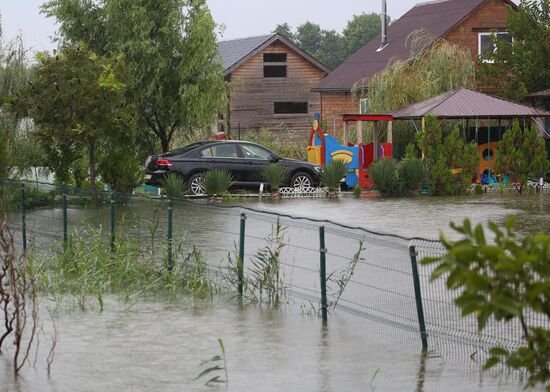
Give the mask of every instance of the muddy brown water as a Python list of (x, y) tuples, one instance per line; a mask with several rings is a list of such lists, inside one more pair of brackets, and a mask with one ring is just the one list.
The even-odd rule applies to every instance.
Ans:
[[(58, 344), (51, 377), (45, 371), (47, 335), (51, 330), (44, 308), (53, 305), (45, 298), (42, 307), (45, 330), (36, 367), (26, 367), (19, 378), (13, 378), (8, 352), (0, 357), (0, 391), (200, 391), (207, 390), (256, 391), (520, 391), (523, 387), (518, 376), (499, 372), (481, 373), (478, 362), (444, 357), (434, 351), (423, 357), (419, 349), (393, 339), (391, 334), (372, 333), (367, 329), (334, 321), (324, 328), (319, 320), (306, 312), (286, 312), (250, 306), (239, 307), (233, 301), (220, 298), (208, 301), (139, 300), (132, 304), (123, 304), (109, 297), (105, 311), (60, 310), (58, 317)], [(343, 224), (402, 235), (436, 238), (440, 229), (450, 236), (455, 236), (448, 226), (449, 221), (461, 222), (466, 217), (483, 224), (489, 219), (502, 224), (509, 215), (517, 215), (517, 229), (524, 234), (550, 230), (550, 194), (536, 195), (489, 195), (461, 198), (428, 198), (383, 200), (343, 198), (335, 201), (319, 200), (246, 201), (245, 206), (293, 215), (332, 220)], [(191, 205), (183, 215), (176, 214), (175, 231), (192, 239), (203, 247), (231, 247), (234, 239), (222, 240), (217, 230), (235, 233), (240, 210), (201, 209), (199, 220), (190, 219), (197, 210)], [(217, 338), (223, 339), (227, 354), (228, 383), (212, 388), (204, 386), (205, 379), (194, 380), (201, 370), (200, 362), (220, 353)], [(29, 213), (28, 225), (59, 237), (58, 226), (61, 210), (41, 210)], [(74, 207), (69, 212), (70, 224), (80, 221), (108, 226), (109, 209), (83, 209)], [(164, 217), (164, 209), (153, 214), (154, 205), (145, 203), (136, 208), (141, 218), (153, 222), (156, 216)], [(117, 211), (117, 220), (130, 219), (131, 211)], [(141, 237), (146, 238), (151, 231), (150, 227), (142, 229)]]

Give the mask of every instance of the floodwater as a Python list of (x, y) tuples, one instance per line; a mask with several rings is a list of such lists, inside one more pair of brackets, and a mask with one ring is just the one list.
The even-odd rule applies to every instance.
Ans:
[[(203, 385), (207, 378), (195, 379), (204, 368), (199, 366), (203, 361), (221, 353), (216, 339), (221, 338), (225, 346), (229, 382), (216, 386), (213, 390), (246, 391), (436, 391), (520, 391), (524, 388), (517, 374), (482, 373), (479, 369), (480, 363), (470, 359), (442, 357), (436, 351), (422, 357), (417, 340), (412, 344), (402, 344), (403, 339), (394, 339), (395, 335), (384, 331), (393, 327), (380, 326), (372, 330), (334, 321), (325, 328), (317, 318), (305, 312), (287, 312), (250, 306), (241, 307), (230, 301), (219, 298), (204, 302), (161, 300), (143, 300), (131, 305), (119, 303), (111, 297), (104, 311), (60, 311), (57, 320), (58, 340), (51, 378), (46, 374), (47, 337), (43, 335), (36, 368), (26, 367), (19, 378), (13, 379), (8, 355), (0, 356), (0, 391), (199, 391), (212, 389)], [(517, 215), (517, 229), (524, 234), (550, 230), (550, 194), (514, 195), (492, 195), (457, 198), (373, 199), (354, 199), (348, 195), (338, 200), (244, 200), (243, 206), (298, 216), (329, 220), (347, 225), (410, 237), (437, 238), (440, 229), (454, 237), (448, 222), (459, 222), (468, 217), (475, 223), (485, 223), (490, 219), (501, 225), (509, 215)], [(239, 209), (202, 208), (182, 205), (174, 208), (174, 238), (185, 237), (203, 249), (218, 248), (221, 253), (231, 251), (238, 236)], [(116, 214), (118, 224), (136, 219), (140, 226), (136, 236), (145, 243), (152, 234), (159, 239), (165, 237), (166, 206), (155, 203), (130, 203), (130, 208), (118, 208)], [(62, 213), (60, 209), (29, 211), (26, 224), (38, 234), (29, 234), (30, 242), (62, 237)], [(110, 208), (106, 206), (100, 209), (72, 207), (69, 211), (69, 226), (82, 221), (109, 227)], [(253, 234), (260, 229), (258, 220), (246, 223)], [(51, 332), (48, 313), (42, 315), (46, 333)], [(44, 298), (42, 312), (50, 302)], [(223, 372), (211, 374), (225, 378)]]
[[(145, 301), (132, 305), (122, 305), (110, 299), (104, 312), (83, 312), (61, 313), (57, 321), (57, 346), (50, 378), (47, 374), (44, 357), (49, 349), (46, 335), (41, 336), (39, 357), (35, 368), (25, 367), (20, 377), (14, 380), (8, 354), (0, 357), (0, 391), (204, 391), (208, 390), (251, 391), (424, 391), (522, 391), (522, 386), (517, 377), (492, 373), (481, 374), (474, 365), (458, 361), (443, 360), (436, 355), (422, 356), (419, 351), (403, 348), (390, 341), (372, 337), (367, 333), (332, 324), (324, 328), (318, 319), (283, 314), (279, 311), (249, 306), (243, 308), (220, 299), (203, 303), (177, 303), (161, 301)], [(217, 338), (225, 345), (228, 382), (210, 389), (204, 385), (208, 378), (195, 379), (206, 366), (200, 366), (201, 362), (221, 353)], [(48, 315), (43, 321), (46, 334), (51, 332)], [(210, 373), (210, 377), (218, 376), (225, 379), (223, 371)]]

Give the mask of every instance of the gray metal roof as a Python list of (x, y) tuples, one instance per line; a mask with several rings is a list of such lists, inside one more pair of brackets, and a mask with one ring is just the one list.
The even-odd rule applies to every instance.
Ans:
[[(444, 37), (451, 29), (459, 24), (480, 7), (488, 0), (443, 0), (417, 4), (399, 19), (389, 25), (387, 35), (389, 44), (382, 50), (378, 51), (381, 43), (380, 34), (373, 39), (334, 70), (311, 91), (351, 91), (355, 84), (362, 80), (367, 80), (377, 73), (383, 71), (392, 61), (408, 59), (411, 55), (411, 48), (407, 41), (411, 33), (421, 29), (431, 37), (430, 44)], [(509, 0), (500, 0), (512, 5)]]
[(300, 48), (293, 42), (282, 35), (274, 32), (273, 34), (218, 42), (219, 51), (226, 75), (230, 74), (231, 72), (245, 62), (251, 57), (276, 41), (280, 42), (292, 49), (321, 70), (328, 74), (330, 70), (311, 55)]
[(550, 112), (514, 102), (465, 88), (460, 88), (398, 110), (388, 113), (396, 119), (411, 119), (420, 118), (431, 115), (441, 118), (503, 118), (526, 117), (550, 117)]
[(222, 41), (218, 42), (218, 47), (224, 69), (227, 70), (231, 68), (241, 60), (260, 47), (271, 38), (275, 35), (273, 33), (268, 35), (256, 36), (252, 37)]

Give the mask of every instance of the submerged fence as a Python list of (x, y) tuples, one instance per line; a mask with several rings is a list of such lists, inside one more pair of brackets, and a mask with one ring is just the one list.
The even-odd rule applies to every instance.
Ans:
[[(523, 344), (521, 325), (514, 322), (502, 323), (491, 319), (482, 334), (478, 332), (475, 316), (462, 317), (459, 310), (453, 303), (457, 292), (448, 291), (442, 279), (430, 283), (430, 275), (434, 267), (418, 264), (423, 257), (443, 255), (445, 250), (439, 241), (380, 233), (327, 221), (295, 217), (228, 204), (215, 205), (200, 201), (153, 199), (112, 192), (96, 192), (48, 184), (4, 180), (1, 186), (2, 198), (16, 242), (27, 252), (62, 252), (72, 233), (84, 226), (101, 228), (113, 248), (116, 241), (132, 241), (142, 252), (156, 256), (151, 258), (171, 269), (186, 262), (183, 249), (196, 249), (202, 252), (210, 278), (222, 285), (226, 285), (245, 301), (271, 305), (282, 309), (293, 308), (306, 315), (318, 315), (325, 322), (330, 320), (355, 324), (376, 334), (390, 335), (398, 341), (444, 352), (483, 353), (496, 344), (513, 350)], [(548, 320), (541, 319), (534, 322), (547, 326)]]

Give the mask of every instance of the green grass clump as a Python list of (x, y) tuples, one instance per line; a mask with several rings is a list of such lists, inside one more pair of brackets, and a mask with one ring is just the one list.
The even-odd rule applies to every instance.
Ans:
[(171, 272), (167, 268), (165, 256), (140, 248), (132, 241), (126, 238), (116, 242), (113, 251), (107, 237), (99, 230), (85, 228), (72, 233), (63, 251), (53, 256), (37, 254), (32, 255), (32, 272), (36, 279), (40, 291), (55, 298), (58, 303), (68, 298), (75, 300), (81, 309), (85, 309), (90, 303), (90, 299), (95, 299), (102, 310), (105, 295), (116, 295), (126, 301), (136, 295), (144, 296), (166, 294), (187, 294), (202, 295), (210, 291), (211, 285), (207, 275), (207, 269), (200, 253), (194, 249), (186, 255), (181, 248), (174, 246), (177, 254), (173, 257), (178, 261)]
[(210, 197), (216, 196), (220, 196), (227, 192), (233, 180), (233, 177), (230, 172), (226, 169), (215, 169), (207, 172), (204, 176), (204, 185), (206, 193)]
[(406, 158), (396, 165), (391, 159), (383, 159), (372, 164), (369, 168), (369, 176), (373, 182), (375, 189), (384, 197), (396, 197), (411, 196), (418, 193), (420, 189), (427, 179), (426, 170), (422, 161), (415, 158)]
[(342, 179), (346, 174), (348, 170), (345, 164), (340, 160), (332, 160), (323, 170), (320, 175), (322, 181), (329, 189), (329, 191), (333, 191), (338, 190), (340, 183)]
[(181, 198), (187, 193), (188, 189), (186, 182), (181, 177), (176, 174), (169, 174), (161, 180), (161, 188), (164, 194), (169, 198)]
[(273, 163), (263, 168), (262, 173), (262, 177), (269, 185), (271, 192), (277, 192), (283, 182), (287, 179), (288, 175), (288, 170), (280, 164)]

